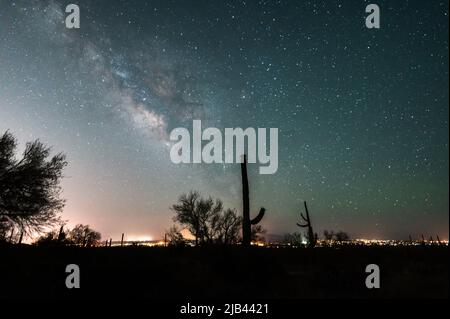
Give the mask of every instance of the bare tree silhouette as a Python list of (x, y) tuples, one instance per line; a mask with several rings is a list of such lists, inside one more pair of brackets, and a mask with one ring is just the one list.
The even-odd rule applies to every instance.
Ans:
[(215, 233), (214, 236), (216, 238), (216, 242), (220, 244), (229, 245), (238, 243), (240, 239), (240, 232), (242, 221), (242, 219), (237, 215), (235, 210), (227, 209), (221, 214), (216, 214), (213, 218), (212, 227)]
[(191, 193), (181, 195), (178, 200), (178, 203), (173, 205), (171, 208), (175, 213), (174, 221), (179, 223), (185, 226), (194, 237), (196, 247), (199, 243), (199, 240), (201, 236), (200, 221), (199, 211), (197, 209), (198, 201), (200, 196), (198, 192), (194, 191), (189, 192)]
[(98, 245), (102, 235), (98, 232), (92, 229), (87, 225), (78, 224), (70, 231), (68, 237), (71, 242), (76, 245), (83, 247), (90, 247)]
[(224, 210), (222, 201), (219, 199), (213, 200), (211, 197), (207, 198), (202, 198), (197, 191), (191, 191), (190, 193), (181, 195), (178, 200), (177, 204), (173, 205), (171, 209), (176, 213), (174, 220), (186, 228), (195, 238), (195, 245), (198, 246), (209, 244), (233, 244), (239, 241), (239, 231), (242, 222), (240, 217), (237, 216), (235, 211), (230, 209)]
[(336, 241), (341, 242), (347, 241), (351, 238), (350, 237), (347, 232), (342, 231), (340, 231), (335, 234)]
[(265, 241), (265, 239), (264, 235), (267, 231), (260, 225), (252, 225), (251, 228), (251, 240), (254, 241)]
[(325, 231), (323, 232), (325, 240), (329, 241), (333, 240), (333, 239), (335, 235), (334, 231), (323, 230)]
[(186, 241), (183, 236), (181, 232), (176, 226), (172, 226), (165, 234), (165, 239), (167, 243), (168, 246), (177, 247), (182, 247), (186, 245)]
[(40, 236), (34, 243), (35, 245), (42, 246), (62, 246), (71, 245), (74, 243), (68, 238), (69, 232), (69, 230), (65, 230), (63, 224), (59, 229), (59, 230), (54, 229)]

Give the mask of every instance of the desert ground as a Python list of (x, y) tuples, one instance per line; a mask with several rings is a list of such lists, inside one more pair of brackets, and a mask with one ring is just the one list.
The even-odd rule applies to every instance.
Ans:
[[(89, 298), (102, 299), (126, 298), (173, 299), (184, 300), (188, 298), (207, 299), (285, 299), (318, 298), (448, 298), (449, 286), (449, 270), (448, 247), (354, 247), (302, 249), (285, 248), (281, 249), (253, 247), (246, 249), (240, 247), (182, 248), (148, 247), (113, 247), (91, 248), (65, 247), (39, 247), (24, 245), (20, 246), (8, 246), (0, 248), (0, 271), (2, 275), (0, 298), (8, 298), (20, 296), (24, 298)], [(381, 289), (368, 289), (365, 284), (366, 274), (365, 269), (368, 264), (376, 264), (380, 267)], [(69, 264), (77, 264), (80, 268), (80, 289), (67, 289), (65, 285), (66, 274), (65, 267)]]

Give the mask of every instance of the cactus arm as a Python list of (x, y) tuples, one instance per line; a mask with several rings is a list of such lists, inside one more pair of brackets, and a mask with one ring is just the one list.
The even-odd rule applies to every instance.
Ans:
[(246, 155), (243, 155), (241, 166), (242, 187), (243, 199), (243, 207), (242, 230), (242, 244), (248, 247), (251, 243), (251, 226), (257, 224), (261, 221), (265, 214), (265, 209), (262, 207), (259, 213), (254, 219), (250, 219), (250, 212), (249, 189), (249, 185), (247, 171), (247, 160)]
[(305, 222), (308, 223), (309, 221), (310, 220), (306, 218), (303, 214), (304, 213), (300, 213), (300, 215)]
[(306, 213), (307, 220), (309, 221), (310, 219), (309, 212), (306, 201), (304, 201), (304, 205)]
[(298, 223), (296, 225), (302, 228), (308, 228), (308, 242), (309, 242), (308, 246), (311, 248), (315, 247), (317, 240), (317, 238), (314, 233), (312, 226), (306, 201), (304, 201), (305, 212), (305, 216), (301, 211), (300, 213), (301, 219), (303, 219), (304, 224)]
[(255, 218), (251, 220), (251, 224), (254, 225), (258, 224), (262, 219), (264, 216), (265, 212), (265, 208), (261, 208), (259, 214)]

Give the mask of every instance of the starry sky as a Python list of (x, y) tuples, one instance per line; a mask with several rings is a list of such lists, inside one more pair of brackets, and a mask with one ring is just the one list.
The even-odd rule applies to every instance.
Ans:
[[(89, 224), (108, 238), (118, 239), (123, 231), (127, 239), (160, 238), (171, 225), (173, 214), (169, 209), (181, 193), (196, 189), (203, 194), (221, 198), (226, 206), (242, 211), (240, 169), (239, 164), (174, 164), (170, 161), (169, 134), (174, 127), (191, 128), (193, 119), (201, 119), (204, 127), (274, 127), (279, 129), (279, 168), (275, 175), (258, 175), (258, 165), (249, 165), (252, 216), (263, 206), (268, 210), (262, 223), (270, 235), (298, 231), (296, 224), (303, 199), (308, 202), (314, 226), (319, 234), (325, 229), (348, 231), (353, 238), (367, 237), (395, 239), (435, 235), (448, 238), (449, 209), (448, 124), (448, 1), (367, 1), (359, 0), (333, 1), (207, 1), (143, 0), (23, 1), (0, 0), (0, 132), (10, 130), (21, 143), (39, 138), (55, 150), (65, 152), (69, 162), (62, 185), (67, 203), (62, 216), (71, 226), (77, 223)], [(381, 10), (381, 30), (366, 29), (365, 8), (368, 3), (377, 3)], [(81, 29), (66, 29), (64, 8), (71, 3), (79, 4), (81, 11)]]

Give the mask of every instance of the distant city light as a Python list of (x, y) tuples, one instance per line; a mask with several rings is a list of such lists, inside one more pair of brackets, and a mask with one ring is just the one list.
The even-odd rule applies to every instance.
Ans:
[[(328, 247), (351, 246), (393, 246), (391, 247), (399, 246), (419, 246), (423, 245), (428, 246), (439, 245), (444, 246), (448, 246), (448, 240), (439, 240), (441, 241), (433, 240), (434, 241), (428, 240), (423, 241), (421, 240), (393, 240), (371, 239), (365, 239), (358, 239), (343, 241), (329, 240), (331, 241), (321, 240), (318, 241), (316, 247)], [(158, 247), (162, 247), (167, 246), (167, 242), (161, 239), (159, 240), (152, 240), (151, 237), (136, 237), (134, 240), (128, 239), (121, 243), (121, 241), (111, 241), (111, 247), (124, 246), (135, 246)], [(253, 246), (271, 248), (294, 248), (298, 246), (304, 247), (308, 244), (304, 242), (298, 245), (292, 243), (282, 242), (274, 242), (254, 241), (250, 244)], [(186, 242), (188, 246), (194, 246), (194, 241), (187, 239)]]

